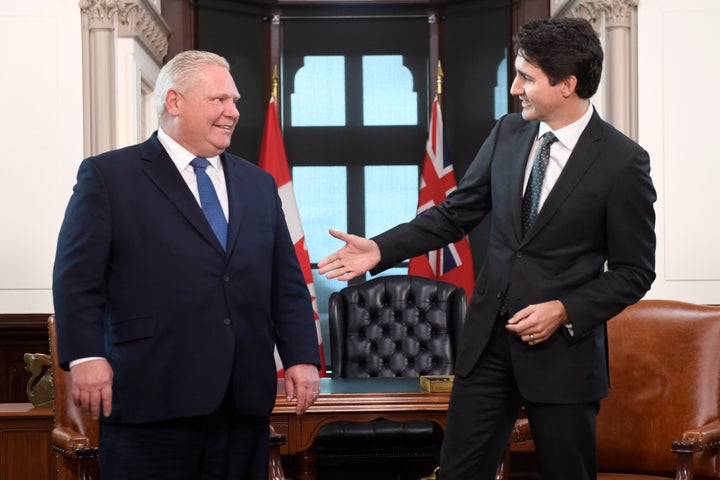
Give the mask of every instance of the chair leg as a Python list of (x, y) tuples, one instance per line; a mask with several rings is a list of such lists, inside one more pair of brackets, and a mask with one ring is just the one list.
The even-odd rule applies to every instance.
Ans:
[(285, 480), (284, 471), (282, 465), (281, 457), (278, 446), (272, 446), (270, 450), (270, 456), (269, 471), (268, 480)]
[(510, 452), (510, 447), (508, 446), (505, 451), (496, 471), (495, 480), (507, 480), (509, 474)]
[(286, 479), (282, 465), (282, 459), (280, 451), (280, 446), (286, 443), (286, 436), (281, 434), (276, 434), (272, 426), (270, 428), (270, 442), (269, 461), (268, 480), (286, 480)]

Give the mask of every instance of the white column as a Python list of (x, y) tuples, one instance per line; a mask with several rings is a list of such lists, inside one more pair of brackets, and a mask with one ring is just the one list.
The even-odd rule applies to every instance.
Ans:
[(117, 10), (116, 2), (109, 0), (80, 0), (79, 4), (82, 16), (83, 40), (84, 118), (85, 156), (94, 155), (115, 148), (115, 51), (114, 47), (116, 34), (115, 21)]
[(97, 154), (139, 141), (146, 135), (148, 119), (156, 118), (152, 104), (147, 99), (168, 48), (167, 39), (171, 30), (161, 16), (158, 0), (79, 0), (82, 18), (83, 44), (84, 115), (84, 152), (86, 156)]
[(552, 15), (558, 17), (569, 17), (584, 18), (592, 24), (604, 45), (605, 58), (603, 79), (593, 101), (605, 119), (628, 136), (637, 140), (637, 40), (637, 30), (636, 13), (639, 0), (554, 0), (552, 6)]
[(624, 133), (632, 138), (637, 138), (637, 124), (633, 124), (633, 117), (636, 118), (637, 104), (637, 96), (633, 94), (635, 90), (632, 80), (637, 78), (637, 66), (633, 62), (632, 39), (631, 22), (638, 0), (603, 0), (603, 10), (606, 20), (605, 24), (607, 59), (606, 64), (607, 69), (606, 78), (607, 120)]

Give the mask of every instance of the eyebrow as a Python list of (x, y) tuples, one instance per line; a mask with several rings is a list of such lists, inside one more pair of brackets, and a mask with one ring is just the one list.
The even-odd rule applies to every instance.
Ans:
[(515, 68), (516, 73), (520, 75), (525, 78), (527, 78), (529, 79), (534, 77), (522, 69)]

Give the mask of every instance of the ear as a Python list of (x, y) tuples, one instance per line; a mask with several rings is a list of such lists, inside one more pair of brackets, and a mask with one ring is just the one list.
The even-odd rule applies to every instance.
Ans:
[(172, 116), (177, 116), (179, 113), (179, 102), (181, 101), (181, 97), (177, 91), (173, 89), (168, 89), (165, 100), (165, 107), (167, 112)]
[(561, 90), (562, 94), (565, 98), (569, 97), (574, 94), (576, 89), (577, 83), (577, 78), (573, 75), (561, 79)]

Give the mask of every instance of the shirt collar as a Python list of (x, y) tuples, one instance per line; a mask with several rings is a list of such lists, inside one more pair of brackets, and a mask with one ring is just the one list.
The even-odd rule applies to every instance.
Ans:
[[(165, 149), (173, 162), (180, 171), (188, 167), (190, 163), (196, 156), (190, 152), (177, 142), (164, 131), (162, 127), (158, 127), (158, 139)], [(221, 171), (222, 170), (222, 166), (219, 155), (211, 157), (207, 157), (207, 159), (214, 168)]]
[(584, 114), (576, 121), (566, 126), (555, 131), (551, 130), (550, 126), (544, 122), (541, 122), (538, 131), (538, 139), (544, 134), (551, 131), (555, 134), (559, 142), (569, 150), (573, 150), (579, 139), (579, 138), (592, 117), (594, 110), (594, 106), (591, 103)]

